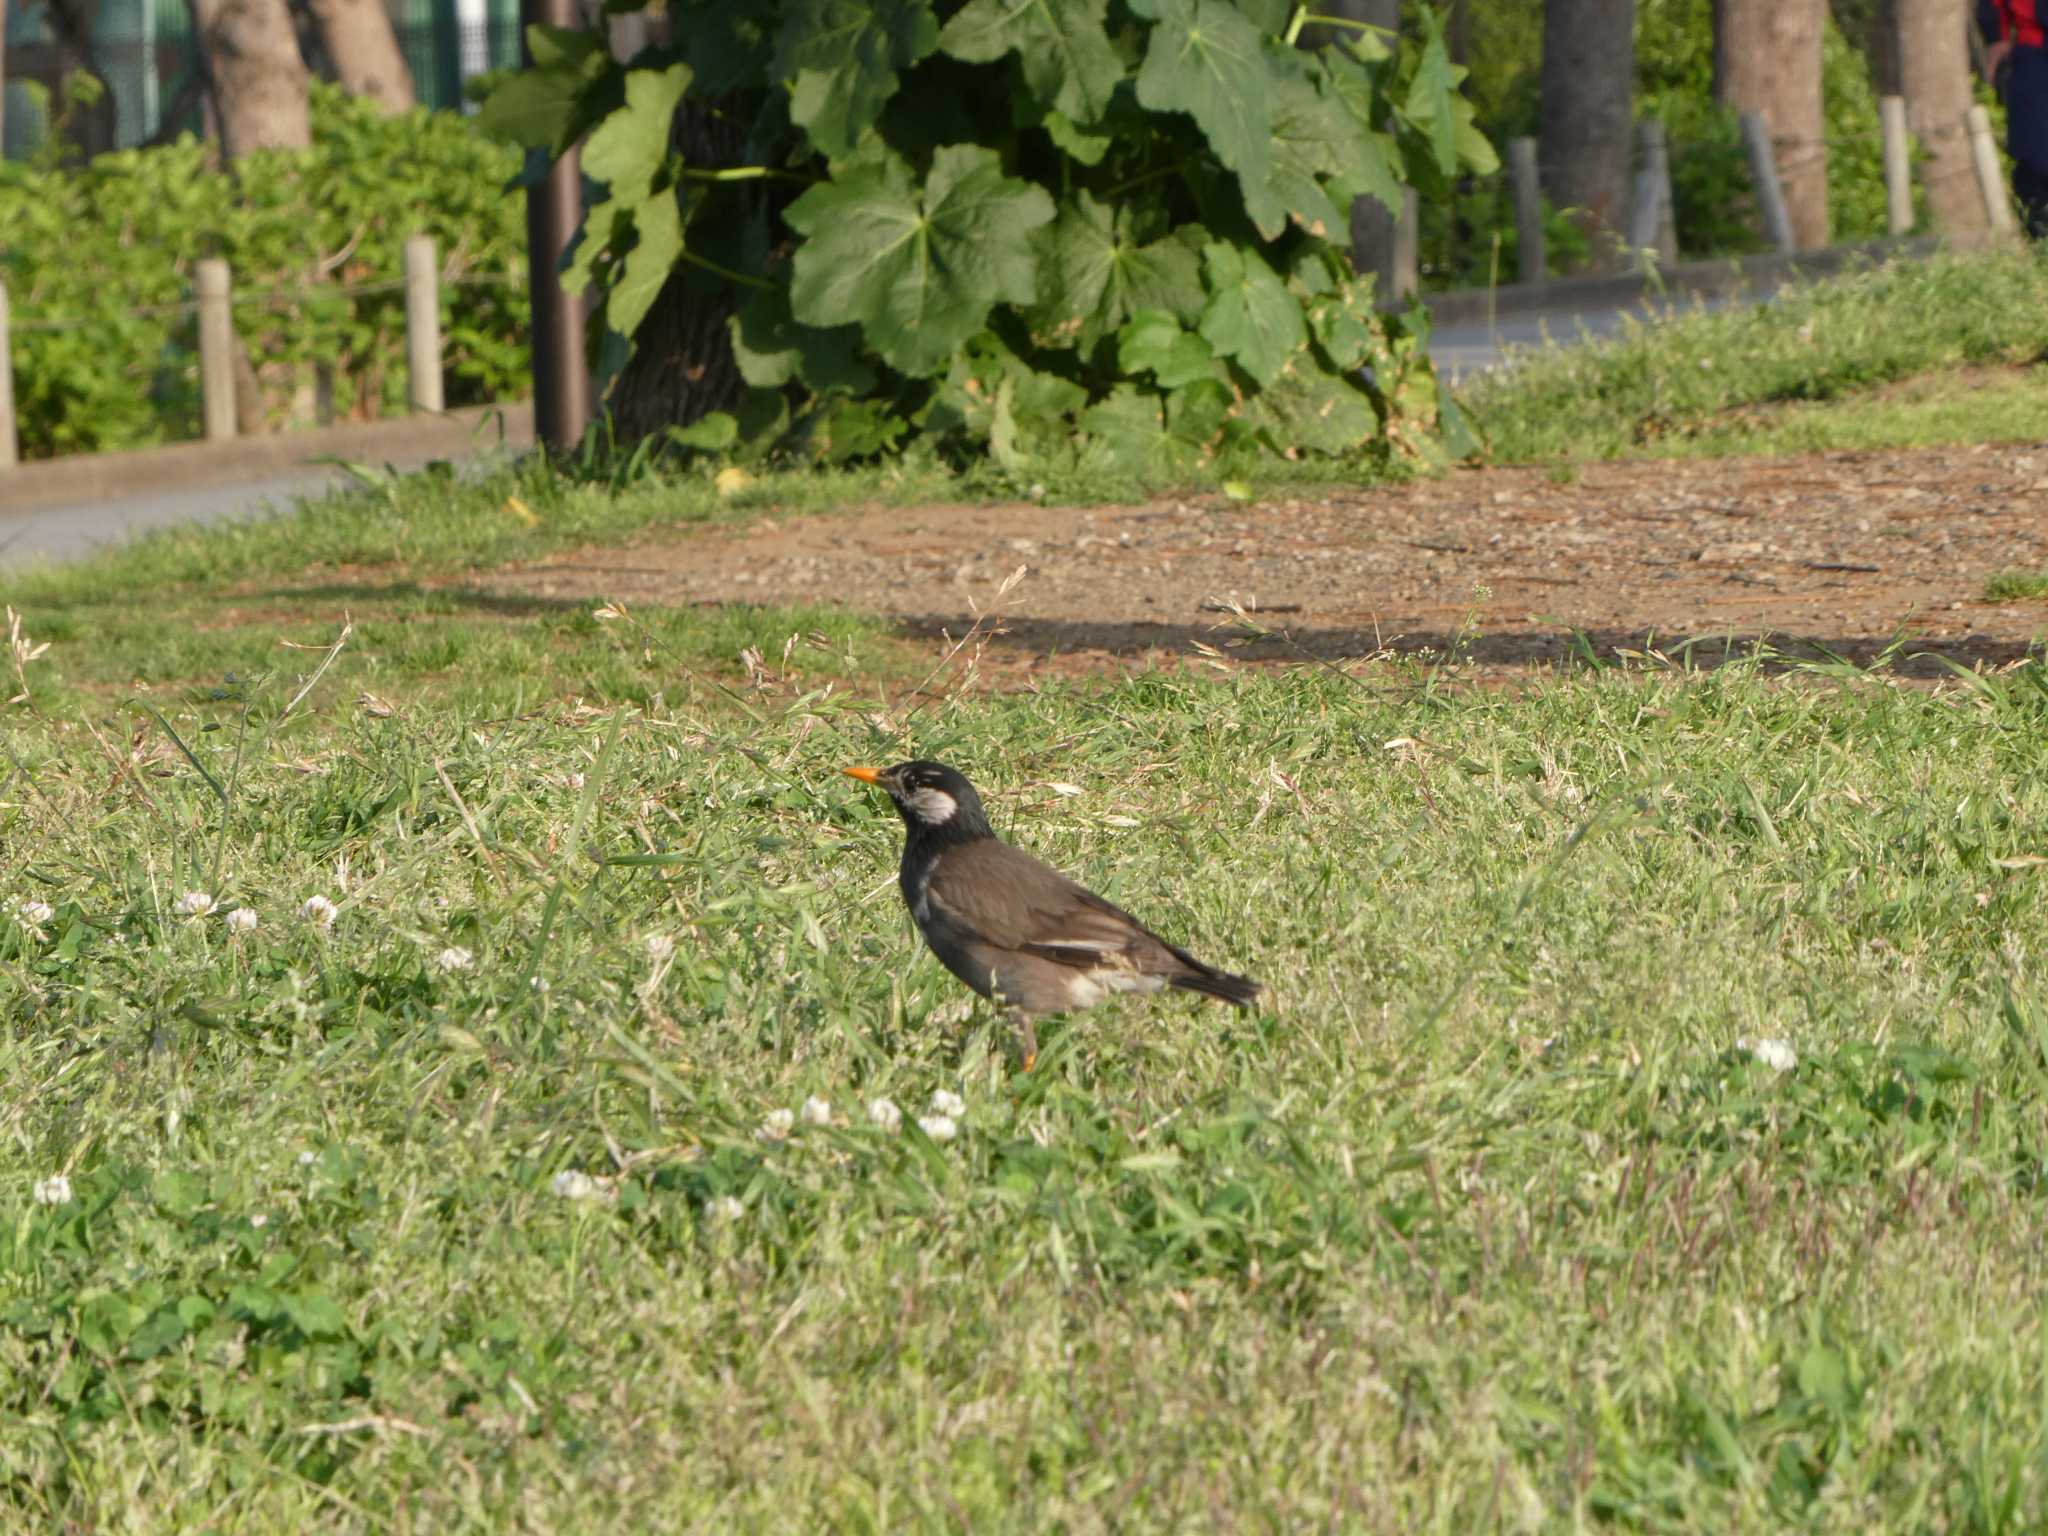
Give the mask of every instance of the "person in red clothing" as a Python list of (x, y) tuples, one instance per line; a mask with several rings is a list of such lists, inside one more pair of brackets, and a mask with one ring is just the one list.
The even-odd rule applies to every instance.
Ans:
[(2007, 113), (2007, 148), (2013, 160), (2012, 184), (2030, 238), (2048, 239), (2048, 35), (2044, 35), (2040, 0), (1976, 0), (1977, 24), (1986, 41), (1985, 73), (2001, 94)]

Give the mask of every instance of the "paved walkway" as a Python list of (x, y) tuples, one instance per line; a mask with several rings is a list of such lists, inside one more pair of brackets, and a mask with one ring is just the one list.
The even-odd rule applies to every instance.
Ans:
[(176, 525), (254, 519), (290, 509), (297, 501), (351, 483), (342, 463), (365, 463), (408, 471), (438, 459), (471, 464), (530, 447), (533, 440), (531, 406), (517, 403), (502, 410), (472, 407), (442, 416), (338, 427), (215, 445), (191, 443), (149, 450), (32, 463), (0, 474), (0, 570), (82, 558), (137, 535)]
[[(396, 423), (380, 428), (354, 428), (346, 444), (324, 443), (325, 434), (305, 434), (305, 446), (294, 453), (289, 440), (268, 439), (264, 449), (241, 444), (228, 452), (261, 452), (267, 463), (238, 476), (198, 463), (197, 444), (157, 452), (176, 474), (160, 478), (145, 454), (108, 456), (128, 462), (108, 477), (128, 483), (87, 488), (81, 475), (78, 495), (9, 495), (7, 478), (0, 475), (0, 569), (81, 558), (140, 533), (179, 524), (243, 520), (266, 516), (348, 480), (337, 466), (309, 462), (322, 456), (414, 468), (436, 458), (470, 458), (479, 439), (474, 420), (451, 420), (438, 440), (425, 440), (418, 424)], [(1467, 296), (1435, 327), (1430, 353), (1452, 382), (1500, 362), (1505, 348), (1610, 335), (1620, 328), (1625, 314), (1655, 317), (1640, 301), (1623, 303), (1604, 291), (1535, 308), (1514, 304), (1493, 321), (1467, 317), (1475, 306)], [(532, 443), (530, 408), (508, 410), (505, 447), (516, 450)], [(1699, 299), (1710, 307), (1730, 301), (1722, 296)], [(385, 432), (389, 452), (377, 448), (378, 431)], [(182, 476), (189, 484), (165, 484)]]
[(255, 519), (346, 482), (348, 476), (339, 469), (325, 467), (307, 472), (274, 476), (231, 485), (204, 487), (156, 493), (141, 492), (83, 502), (54, 505), (0, 515), (0, 567), (80, 559), (141, 533), (178, 524)]

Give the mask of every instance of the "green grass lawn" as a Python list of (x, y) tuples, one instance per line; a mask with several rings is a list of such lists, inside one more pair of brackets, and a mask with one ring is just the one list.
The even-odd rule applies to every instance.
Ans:
[(1767, 304), (1737, 302), (1716, 310), (1682, 310), (1659, 324), (1631, 324), (1618, 337), (1584, 344), (1528, 349), (1508, 368), (1479, 379), (1465, 394), (1468, 411), (1486, 430), (1494, 455), (1508, 461), (1778, 453), (2042, 439), (2048, 387), (2039, 365), (2048, 354), (2048, 259), (2032, 249), (1888, 264), (1788, 289)]
[[(8, 580), (25, 639), (0, 725), (0, 1530), (283, 1532), (734, 1530), (2032, 1530), (2048, 1522), (2048, 1347), (2041, 1296), (2048, 1116), (2046, 673), (2036, 664), (1927, 691), (1849, 672), (1596, 670), (1483, 692), (1407, 665), (953, 692), (905, 713), (933, 658), (876, 621), (830, 609), (701, 607), (604, 618), (590, 604), (481, 598), (435, 575), (685, 522), (1005, 489), (904, 466), (846, 476), (765, 476), (722, 498), (706, 472), (526, 464), (468, 485), (441, 473), (381, 482), (264, 525), (166, 535), (81, 566)], [(1643, 423), (1707, 446), (1927, 428), (1856, 411), (1949, 398), (1965, 376), (2026, 417), (2040, 267), (2014, 256), (1899, 273), (1529, 368), (1484, 401), (1497, 443), (1534, 457), (1633, 452)], [(1259, 1012), (1126, 999), (1045, 1028), (1036, 1072), (916, 942), (895, 890), (896, 818), (838, 768), (916, 753), (954, 761), (984, 787), (999, 826), (1217, 963), (1269, 984)]]
[[(360, 631), (288, 714), (323, 651), (270, 652), (268, 681), (112, 696), (86, 676), (1, 716), (0, 891), (0, 1528), (162, 1531), (1528, 1529), (2025, 1530), (2048, 1516), (2048, 1356), (2040, 1294), (2048, 995), (2040, 980), (2048, 695), (2036, 668), (1933, 694), (1870, 681), (1603, 671), (1499, 694), (1427, 688), (1407, 672), (1143, 679), (883, 713), (839, 654), (799, 644), (774, 689), (694, 668), (716, 616), (664, 618), (665, 636), (581, 617), (556, 623), (552, 670), (516, 700), (499, 674), (531, 659), (474, 649), (405, 688)], [(1001, 828), (1270, 993), (1259, 1013), (1129, 999), (1051, 1027), (1032, 1075), (915, 941), (894, 888), (896, 818), (837, 768), (917, 752), (952, 760), (984, 785)], [(938, 1092), (965, 1100), (950, 1140), (917, 1128)], [(26, 668), (32, 686), (94, 643), (78, 633)]]

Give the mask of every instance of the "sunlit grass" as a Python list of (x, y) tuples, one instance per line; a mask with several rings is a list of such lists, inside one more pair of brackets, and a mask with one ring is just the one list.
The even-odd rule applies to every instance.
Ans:
[[(700, 682), (628, 621), (566, 648), (544, 694), (510, 717), (482, 679), (504, 659), (463, 650), (431, 691), (396, 684), (367, 624), (290, 718), (280, 710), (323, 653), (289, 653), (260, 688), (153, 689), (163, 721), (104, 695), (5, 716), (0, 1035), (0, 1526), (235, 1530), (1307, 1528), (1986, 1529), (2039, 1523), (2048, 1366), (2037, 1344), (2047, 1000), (2037, 969), (2048, 696), (2032, 668), (1934, 694), (1867, 681), (1777, 685), (1752, 674), (1597, 673), (1504, 695), (1421, 687), (1408, 672), (1131, 681), (882, 712), (840, 659), (799, 646), (776, 675)], [(1049, 1027), (1036, 1073), (1005, 1066), (1001, 1031), (915, 943), (895, 889), (898, 824), (837, 767), (915, 751), (955, 761), (985, 788), (1001, 829), (1212, 958), (1269, 984), (1261, 1012), (1127, 1000)]]
[[(1770, 301), (1679, 313), (1667, 322), (1631, 325), (1616, 338), (1528, 350), (1466, 391), (1468, 408), (1486, 426), (1495, 455), (1508, 461), (1789, 451), (2038, 437), (2042, 386), (2031, 367), (2048, 353), (2048, 260), (2031, 250), (1894, 263), (1785, 290)], [(1962, 369), (2026, 367), (1988, 390)], [(1887, 387), (1927, 377), (1914, 391)]]

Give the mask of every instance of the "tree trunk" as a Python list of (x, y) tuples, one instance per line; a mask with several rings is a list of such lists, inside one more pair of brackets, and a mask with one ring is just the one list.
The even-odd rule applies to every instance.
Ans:
[[(106, 75), (97, 62), (93, 38), (102, 0), (50, 0), (44, 11), (59, 54), (60, 93), (52, 105), (63, 121), (67, 146), (85, 160), (115, 148), (118, 105)], [(74, 75), (88, 77), (100, 87), (92, 100), (74, 105), (69, 95)], [(5, 0), (0, 0), (0, 17), (8, 7)]]
[(1569, 214), (1587, 236), (1599, 267), (1616, 265), (1625, 249), (1630, 194), (1634, 7), (1630, 0), (1545, 0), (1541, 66), (1540, 181), (1553, 205)]
[[(747, 389), (733, 355), (728, 323), (737, 305), (730, 287), (715, 287), (679, 263), (635, 334), (633, 354), (614, 384), (607, 402), (615, 430), (623, 440), (649, 436), (671, 425), (685, 425), (712, 411), (733, 409)], [(744, 164), (746, 113), (718, 110), (721, 104), (686, 98), (671, 127), (671, 143), (691, 165), (710, 167)], [(766, 207), (765, 183), (753, 182), (741, 197)]]
[(307, 74), (285, 0), (191, 0), (201, 45), (206, 52), (217, 97), (223, 150), (231, 161), (264, 148), (304, 148), (310, 144)]
[(381, 0), (310, 0), (310, 9), (318, 25), (321, 41), (342, 86), (352, 94), (367, 98), (391, 112), (407, 111), (416, 104), (415, 83), (396, 40), (389, 14)]
[(1946, 236), (1979, 236), (1988, 230), (1988, 215), (1975, 178), (1965, 119), (1973, 99), (1968, 44), (1969, 19), (1966, 0), (1893, 0), (1895, 49), (1901, 64), (1899, 93), (1905, 98), (1908, 126), (1926, 157), (1919, 169), (1928, 209), (1936, 228)]
[(1736, 109), (1763, 112), (1775, 144), (1778, 169), (1797, 245), (1803, 250), (1824, 247), (1828, 241), (1827, 147), (1824, 140), (1821, 44), (1827, 13), (1823, 0), (1715, 0), (1716, 97)]

